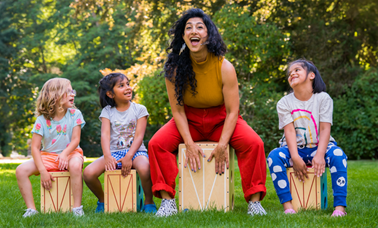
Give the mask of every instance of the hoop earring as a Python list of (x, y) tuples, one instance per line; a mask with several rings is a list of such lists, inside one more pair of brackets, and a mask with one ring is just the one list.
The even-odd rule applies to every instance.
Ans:
[(179, 54), (180, 56), (181, 54), (185, 49), (186, 47), (185, 41), (181, 48)]

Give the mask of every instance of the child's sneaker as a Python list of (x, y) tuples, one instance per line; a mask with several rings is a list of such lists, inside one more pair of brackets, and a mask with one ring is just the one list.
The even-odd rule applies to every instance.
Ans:
[(74, 216), (80, 217), (84, 215), (83, 207), (82, 205), (79, 207), (73, 208), (72, 211)]
[(104, 202), (102, 202), (102, 203), (98, 201), (97, 203), (97, 207), (95, 211), (95, 213), (103, 213), (104, 211)]
[(151, 204), (147, 204), (143, 206), (143, 211), (146, 213), (151, 213), (155, 214), (157, 211), (157, 209), (155, 203)]
[(39, 213), (39, 212), (33, 209), (29, 208), (27, 209), (26, 210), (26, 211), (23, 215), (24, 218), (27, 217), (34, 215)]
[(265, 210), (262, 206), (260, 202), (258, 201), (255, 202), (249, 201), (248, 210), (248, 214), (253, 215), (251, 216), (258, 215), (265, 215), (267, 214)]
[(177, 214), (177, 208), (176, 204), (175, 199), (167, 200), (168, 199), (164, 199), (161, 201), (161, 205), (159, 209), (156, 214), (157, 217), (164, 217), (170, 216), (176, 214)]

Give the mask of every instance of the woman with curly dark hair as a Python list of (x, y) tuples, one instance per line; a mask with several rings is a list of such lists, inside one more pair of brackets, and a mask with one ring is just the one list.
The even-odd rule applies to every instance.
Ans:
[(149, 142), (149, 154), (153, 192), (155, 196), (163, 199), (156, 216), (168, 216), (178, 213), (175, 201), (175, 179), (178, 173), (177, 162), (176, 158), (178, 145), (184, 142), (186, 146), (186, 159), (184, 167), (189, 163), (193, 171), (201, 169), (199, 156), (205, 156), (202, 150), (195, 142), (200, 141), (215, 141), (219, 143), (207, 160), (211, 161), (215, 157), (215, 170), (217, 174), (222, 175), (226, 165), (228, 169), (228, 156), (227, 145), (229, 144), (235, 149), (241, 174), (242, 184), (245, 200), (249, 203), (248, 214), (254, 215), (258, 214), (262, 215), (266, 213), (260, 203), (266, 193), (265, 183), (266, 179), (266, 165), (263, 141), (242, 118), (239, 114), (239, 101), (238, 84), (235, 70), (232, 64), (224, 58), (226, 47), (217, 28), (208, 16), (201, 9), (192, 9), (185, 12), (169, 31), (172, 40), (167, 50), (169, 54), (164, 69), (167, 89), (172, 112), (173, 118), (156, 133)]

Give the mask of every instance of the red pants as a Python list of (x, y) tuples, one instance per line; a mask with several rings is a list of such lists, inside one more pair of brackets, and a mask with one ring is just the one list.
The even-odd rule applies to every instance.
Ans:
[[(264, 145), (261, 139), (247, 123), (246, 123), (239, 114), (235, 129), (230, 139), (229, 143), (235, 150), (241, 175), (242, 184), (245, 200), (248, 202), (253, 194), (261, 192), (261, 201), (266, 194), (266, 189), (265, 185), (266, 179), (266, 161), (264, 149)], [(152, 189), (153, 193), (156, 197), (161, 198), (160, 191), (164, 189), (171, 197), (175, 197), (175, 188), (176, 184), (175, 179), (178, 174), (177, 159), (176, 157), (179, 144), (184, 142), (176, 126), (173, 118), (160, 129), (159, 129), (149, 142), (148, 147), (151, 175), (153, 185)], [(221, 135), (226, 115), (226, 110), (224, 105), (206, 109), (201, 109), (185, 106), (185, 111), (188, 121), (190, 133), (193, 141), (213, 141), (218, 142)]]

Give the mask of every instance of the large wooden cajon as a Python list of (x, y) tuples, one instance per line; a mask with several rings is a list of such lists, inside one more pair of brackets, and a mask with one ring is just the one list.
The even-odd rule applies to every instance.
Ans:
[(121, 170), (106, 171), (104, 177), (104, 190), (105, 198), (104, 207), (105, 212), (138, 212), (142, 210), (144, 204), (143, 191), (140, 178), (136, 171), (137, 170), (132, 169), (129, 175), (124, 178), (121, 174)]
[(325, 171), (321, 177), (315, 177), (314, 168), (308, 168), (308, 172), (307, 172), (309, 179), (305, 178), (305, 182), (301, 182), (295, 177), (294, 170), (291, 166), (290, 168), (287, 168), (287, 173), (289, 181), (291, 196), (292, 194), (292, 204), (296, 213), (300, 209), (326, 209), (328, 205), (327, 188), (327, 174)]
[(234, 204), (234, 149), (229, 146), (227, 149), (229, 153), (229, 167), (228, 171), (225, 164), (225, 173), (221, 175), (216, 175), (215, 170), (215, 158), (210, 162), (206, 162), (213, 150), (218, 144), (215, 142), (196, 142), (206, 155), (206, 158), (200, 157), (201, 169), (194, 172), (192, 171), (189, 162), (187, 168), (184, 168), (186, 153), (186, 149), (185, 144), (180, 144), (178, 156), (179, 156), (179, 210), (182, 211), (193, 209), (194, 210), (204, 210), (212, 208), (226, 211), (233, 210)]
[(67, 171), (60, 171), (56, 172), (49, 172), (55, 180), (52, 183), (52, 187), (49, 191), (44, 188), (41, 182), (41, 213), (59, 212), (63, 212), (72, 211), (73, 205), (73, 197), (71, 185), (70, 173)]

